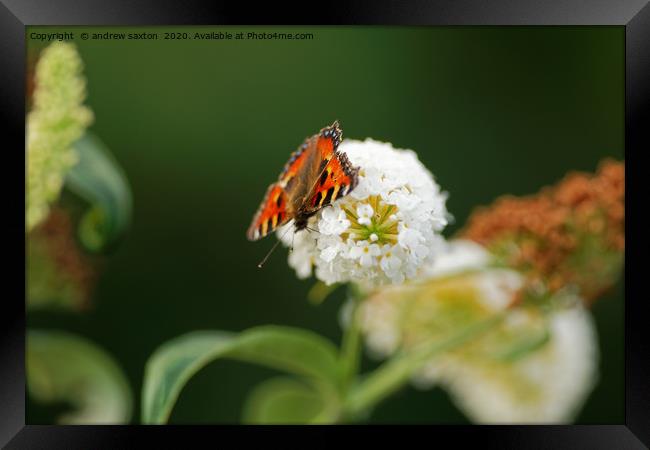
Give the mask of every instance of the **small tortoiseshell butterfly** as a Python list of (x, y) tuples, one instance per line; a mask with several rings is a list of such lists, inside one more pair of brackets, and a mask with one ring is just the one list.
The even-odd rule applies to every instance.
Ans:
[(247, 232), (247, 238), (252, 241), (261, 239), (293, 218), (296, 232), (307, 228), (308, 219), (324, 207), (351, 192), (357, 185), (359, 167), (353, 167), (345, 154), (337, 150), (342, 138), (342, 132), (336, 120), (332, 125), (321, 129), (319, 133), (308, 138), (304, 142), (291, 156), (276, 182), (270, 185), (262, 202)]

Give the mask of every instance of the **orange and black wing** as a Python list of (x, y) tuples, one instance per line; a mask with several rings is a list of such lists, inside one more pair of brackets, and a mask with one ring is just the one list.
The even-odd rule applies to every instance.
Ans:
[(268, 188), (265, 196), (247, 231), (247, 238), (252, 241), (258, 240), (264, 237), (273, 231), (278, 227), (289, 221), (294, 216), (289, 206), (287, 193), (279, 183), (274, 183)]
[(325, 166), (307, 198), (307, 203), (304, 208), (306, 212), (314, 212), (332, 203), (337, 199), (346, 196), (357, 186), (359, 167), (353, 167), (345, 153), (337, 151)]
[(305, 178), (305, 173), (309, 172), (317, 150), (316, 135), (306, 139), (298, 149), (292, 153), (280, 174), (277, 181), (270, 185), (247, 231), (247, 238), (252, 241), (262, 239), (280, 226), (286, 223), (294, 217), (296, 209), (297, 199), (305, 189), (302, 182)]
[(318, 152), (318, 156), (321, 161), (325, 160), (329, 161), (336, 153), (339, 145), (342, 139), (342, 131), (337, 120), (333, 124), (320, 130), (318, 134), (313, 137), (316, 139), (316, 147)]
[[(336, 120), (332, 125), (321, 129), (319, 133), (306, 139), (300, 147), (293, 153), (281, 172), (277, 182), (270, 185), (264, 198), (247, 231), (248, 240), (257, 240), (263, 238), (277, 228), (295, 217), (299, 210), (304, 211), (311, 209), (309, 206), (313, 196), (322, 192), (325, 197), (330, 192), (330, 202), (350, 192), (356, 184), (356, 169), (352, 168), (345, 154), (338, 153), (337, 149), (342, 139), (342, 132)], [(314, 211), (328, 203), (324, 198), (318, 201), (319, 205)], [(329, 177), (329, 182), (323, 178), (324, 173)]]
[(280, 177), (278, 182), (286, 189), (291, 206), (296, 212), (303, 206), (325, 167), (335, 155), (342, 138), (342, 132), (336, 120), (333, 124), (320, 130), (319, 133), (307, 138), (302, 145), (291, 157)]

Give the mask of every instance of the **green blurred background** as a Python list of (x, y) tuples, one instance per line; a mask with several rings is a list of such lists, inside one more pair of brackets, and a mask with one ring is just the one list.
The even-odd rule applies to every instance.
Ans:
[[(449, 195), (448, 208), (457, 221), (444, 232), (448, 237), (462, 225), (473, 208), (506, 193), (527, 194), (558, 180), (569, 170), (594, 170), (602, 157), (624, 158), (624, 29), (620, 27), (295, 27), (156, 27), (138, 28), (30, 27), (26, 32), (75, 31), (88, 82), (88, 104), (97, 116), (92, 129), (108, 145), (128, 175), (134, 198), (133, 226), (127, 238), (107, 262), (90, 311), (82, 314), (41, 312), (28, 316), (29, 326), (66, 329), (88, 337), (109, 351), (126, 371), (138, 403), (145, 361), (157, 346), (171, 338), (195, 329), (241, 330), (260, 324), (281, 324), (307, 328), (340, 342), (338, 311), (344, 296), (341, 290), (318, 307), (304, 300), (313, 280), (299, 281), (286, 263), (286, 248), (276, 252), (262, 271), (255, 266), (274, 241), (247, 242), (244, 234), (268, 184), (274, 180), (291, 152), (307, 137), (338, 118), (346, 138), (373, 138), (415, 150)], [(274, 372), (242, 363), (223, 361), (212, 364), (190, 381), (173, 412), (171, 423), (238, 422), (247, 391)], [(623, 288), (621, 283), (593, 306), (601, 350), (600, 381), (577, 419), (582, 423), (624, 422)], [(381, 405), (370, 418), (374, 422), (467, 423), (443, 391), (405, 389)], [(211, 32), (311, 32), (312, 40), (162, 40), (164, 32)], [(159, 41), (80, 40), (80, 32), (159, 32)], [(27, 423), (47, 421), (48, 413), (29, 403)], [(44, 44), (28, 39), (28, 52), (37, 52)], [(378, 362), (365, 360), (364, 369), (372, 369)]]

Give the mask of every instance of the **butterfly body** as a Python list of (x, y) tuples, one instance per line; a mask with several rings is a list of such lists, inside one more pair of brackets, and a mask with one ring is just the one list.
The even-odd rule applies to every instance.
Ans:
[(337, 121), (330, 126), (323, 128), (319, 133), (306, 139), (302, 145), (292, 154), (276, 182), (270, 185), (264, 198), (247, 231), (247, 239), (252, 240), (261, 239), (279, 227), (294, 219), (295, 232), (306, 228), (310, 217), (316, 214), (319, 210), (351, 192), (357, 186), (359, 167), (353, 167), (345, 154), (337, 150), (343, 136)]

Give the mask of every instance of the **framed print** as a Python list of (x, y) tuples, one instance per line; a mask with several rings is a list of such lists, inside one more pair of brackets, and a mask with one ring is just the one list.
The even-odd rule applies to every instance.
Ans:
[[(9, 205), (25, 210), (6, 212), (10, 249), (24, 265), (23, 276), (8, 276), (2, 339), (1, 443), (9, 448), (108, 448), (188, 441), (199, 434), (318, 433), (442, 433), (456, 440), (499, 448), (643, 448), (649, 444), (648, 342), (640, 283), (644, 245), (640, 207), (647, 136), (650, 9), (644, 2), (463, 2), (351, 3), (345, 8), (326, 7), (316, 19), (300, 7), (287, 11), (218, 5), (124, 2), (2, 2), (3, 115), (9, 130), (5, 153), (17, 158), (24, 144), (24, 173), (11, 161)], [(25, 203), (13, 192), (24, 182)]]

